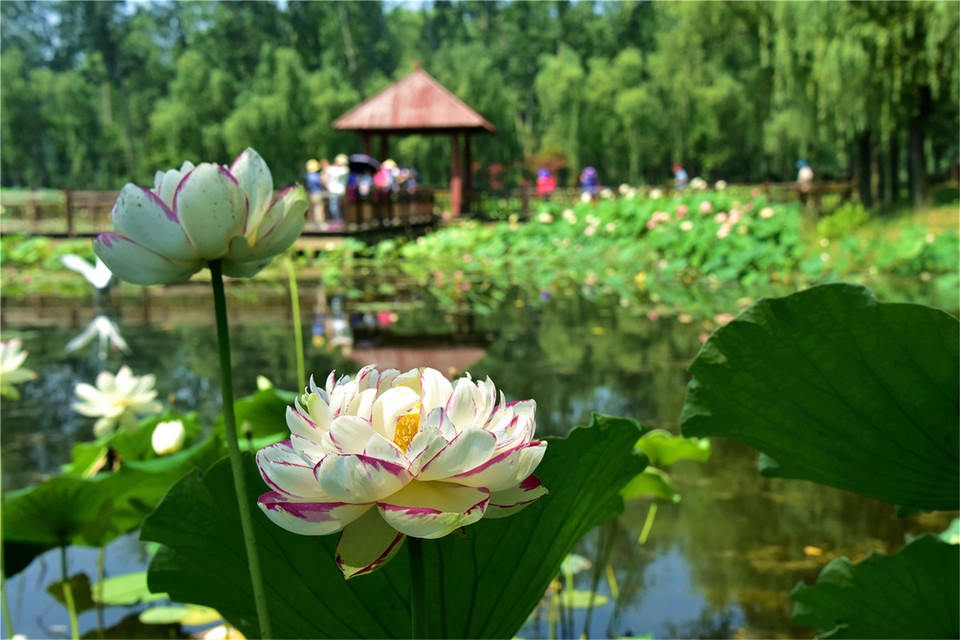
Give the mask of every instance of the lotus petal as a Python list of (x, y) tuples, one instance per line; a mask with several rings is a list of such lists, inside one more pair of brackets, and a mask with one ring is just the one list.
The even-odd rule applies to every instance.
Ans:
[(400, 489), (410, 481), (411, 477), (406, 467), (363, 455), (327, 455), (316, 467), (315, 474), (322, 490), (336, 500), (347, 502), (368, 502), (386, 498)]
[(539, 441), (520, 445), (515, 448), (499, 454), (474, 468), (461, 473), (448, 476), (451, 481), (469, 486), (482, 487), (492, 491), (502, 491), (514, 486), (529, 475), (539, 464), (545, 452), (546, 442)]
[(124, 236), (113, 233), (100, 234), (94, 241), (93, 247), (96, 254), (116, 276), (129, 283), (143, 285), (163, 284), (187, 280), (203, 266), (200, 262), (185, 264), (178, 263), (147, 249)]
[(198, 255), (205, 260), (222, 259), (228, 252), (230, 240), (235, 236), (241, 235), (247, 214), (247, 206), (244, 194), (231, 174), (224, 168), (214, 164), (202, 163), (187, 175), (177, 188), (174, 198), (174, 211)]
[(347, 579), (368, 573), (383, 565), (395, 555), (402, 545), (405, 536), (394, 529), (383, 520), (376, 509), (370, 509), (361, 517), (343, 529), (337, 542), (336, 563)]
[(442, 537), (460, 527), (471, 524), (482, 518), (489, 499), (489, 493), (481, 489), (440, 482), (428, 482), (412, 481), (401, 490), (389, 496), (386, 500), (378, 501), (377, 505), (382, 517), (391, 527), (404, 534), (416, 537), (432, 539)]
[(475, 427), (470, 427), (460, 433), (432, 459), (425, 464), (417, 478), (424, 481), (445, 479), (474, 469), (486, 463), (493, 455), (496, 445), (496, 437), (488, 431)]
[(261, 156), (253, 149), (247, 148), (235, 159), (229, 170), (247, 197), (249, 207), (244, 235), (251, 239), (250, 245), (257, 239), (257, 232), (272, 197), (273, 187), (273, 181), (271, 172), (268, 166)]
[(278, 492), (269, 492), (259, 496), (258, 505), (270, 520), (282, 528), (300, 535), (326, 535), (338, 531), (371, 510), (372, 504), (354, 504), (338, 502), (309, 502), (292, 499)]
[(549, 492), (535, 475), (530, 475), (519, 485), (510, 489), (491, 493), (489, 503), (485, 512), (485, 518), (502, 518), (516, 513), (532, 502)]
[(112, 222), (118, 231), (143, 247), (177, 262), (195, 262), (199, 259), (176, 215), (154, 192), (132, 184), (126, 184), (118, 196), (111, 213)]
[(321, 501), (331, 501), (330, 497), (321, 490), (314, 473), (314, 464), (304, 459), (291, 445), (290, 441), (284, 441), (272, 445), (260, 450), (255, 458), (263, 480), (276, 491), (293, 497)]

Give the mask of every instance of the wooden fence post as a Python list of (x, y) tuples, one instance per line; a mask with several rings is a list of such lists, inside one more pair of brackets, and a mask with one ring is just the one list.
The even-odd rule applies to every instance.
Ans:
[(67, 233), (68, 237), (73, 238), (76, 236), (72, 215), (71, 191), (68, 189), (63, 190), (65, 201), (65, 206), (67, 229)]

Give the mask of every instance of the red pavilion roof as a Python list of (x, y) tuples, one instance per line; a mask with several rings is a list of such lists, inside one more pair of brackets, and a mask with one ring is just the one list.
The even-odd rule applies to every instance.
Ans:
[(497, 131), (493, 125), (451, 93), (418, 65), (410, 74), (364, 101), (335, 121), (332, 126), (337, 130), (371, 131), (386, 133), (406, 133), (474, 130)]

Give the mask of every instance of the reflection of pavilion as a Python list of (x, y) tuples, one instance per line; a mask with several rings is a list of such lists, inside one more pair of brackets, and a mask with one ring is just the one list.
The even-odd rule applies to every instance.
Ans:
[(466, 371), (486, 354), (484, 347), (451, 345), (445, 346), (381, 345), (369, 347), (361, 346), (354, 348), (348, 358), (361, 365), (374, 364), (381, 370), (389, 368), (393, 368), (404, 371), (420, 367), (431, 367), (450, 377), (461, 374)]

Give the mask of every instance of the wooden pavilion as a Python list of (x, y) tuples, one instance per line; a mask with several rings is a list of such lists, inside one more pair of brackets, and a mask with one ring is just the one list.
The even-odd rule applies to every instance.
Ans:
[[(469, 194), (472, 190), (471, 170), (470, 135), (484, 131), (494, 133), (497, 128), (460, 100), (417, 64), (410, 74), (356, 106), (333, 123), (334, 129), (356, 131), (363, 136), (363, 152), (371, 156), (371, 139), (374, 134), (380, 135), (380, 161), (388, 157), (388, 135), (449, 134), (452, 140), (452, 161), (450, 187), (452, 214), (461, 214), (464, 190)], [(460, 141), (461, 134), (464, 139), (462, 164)]]

